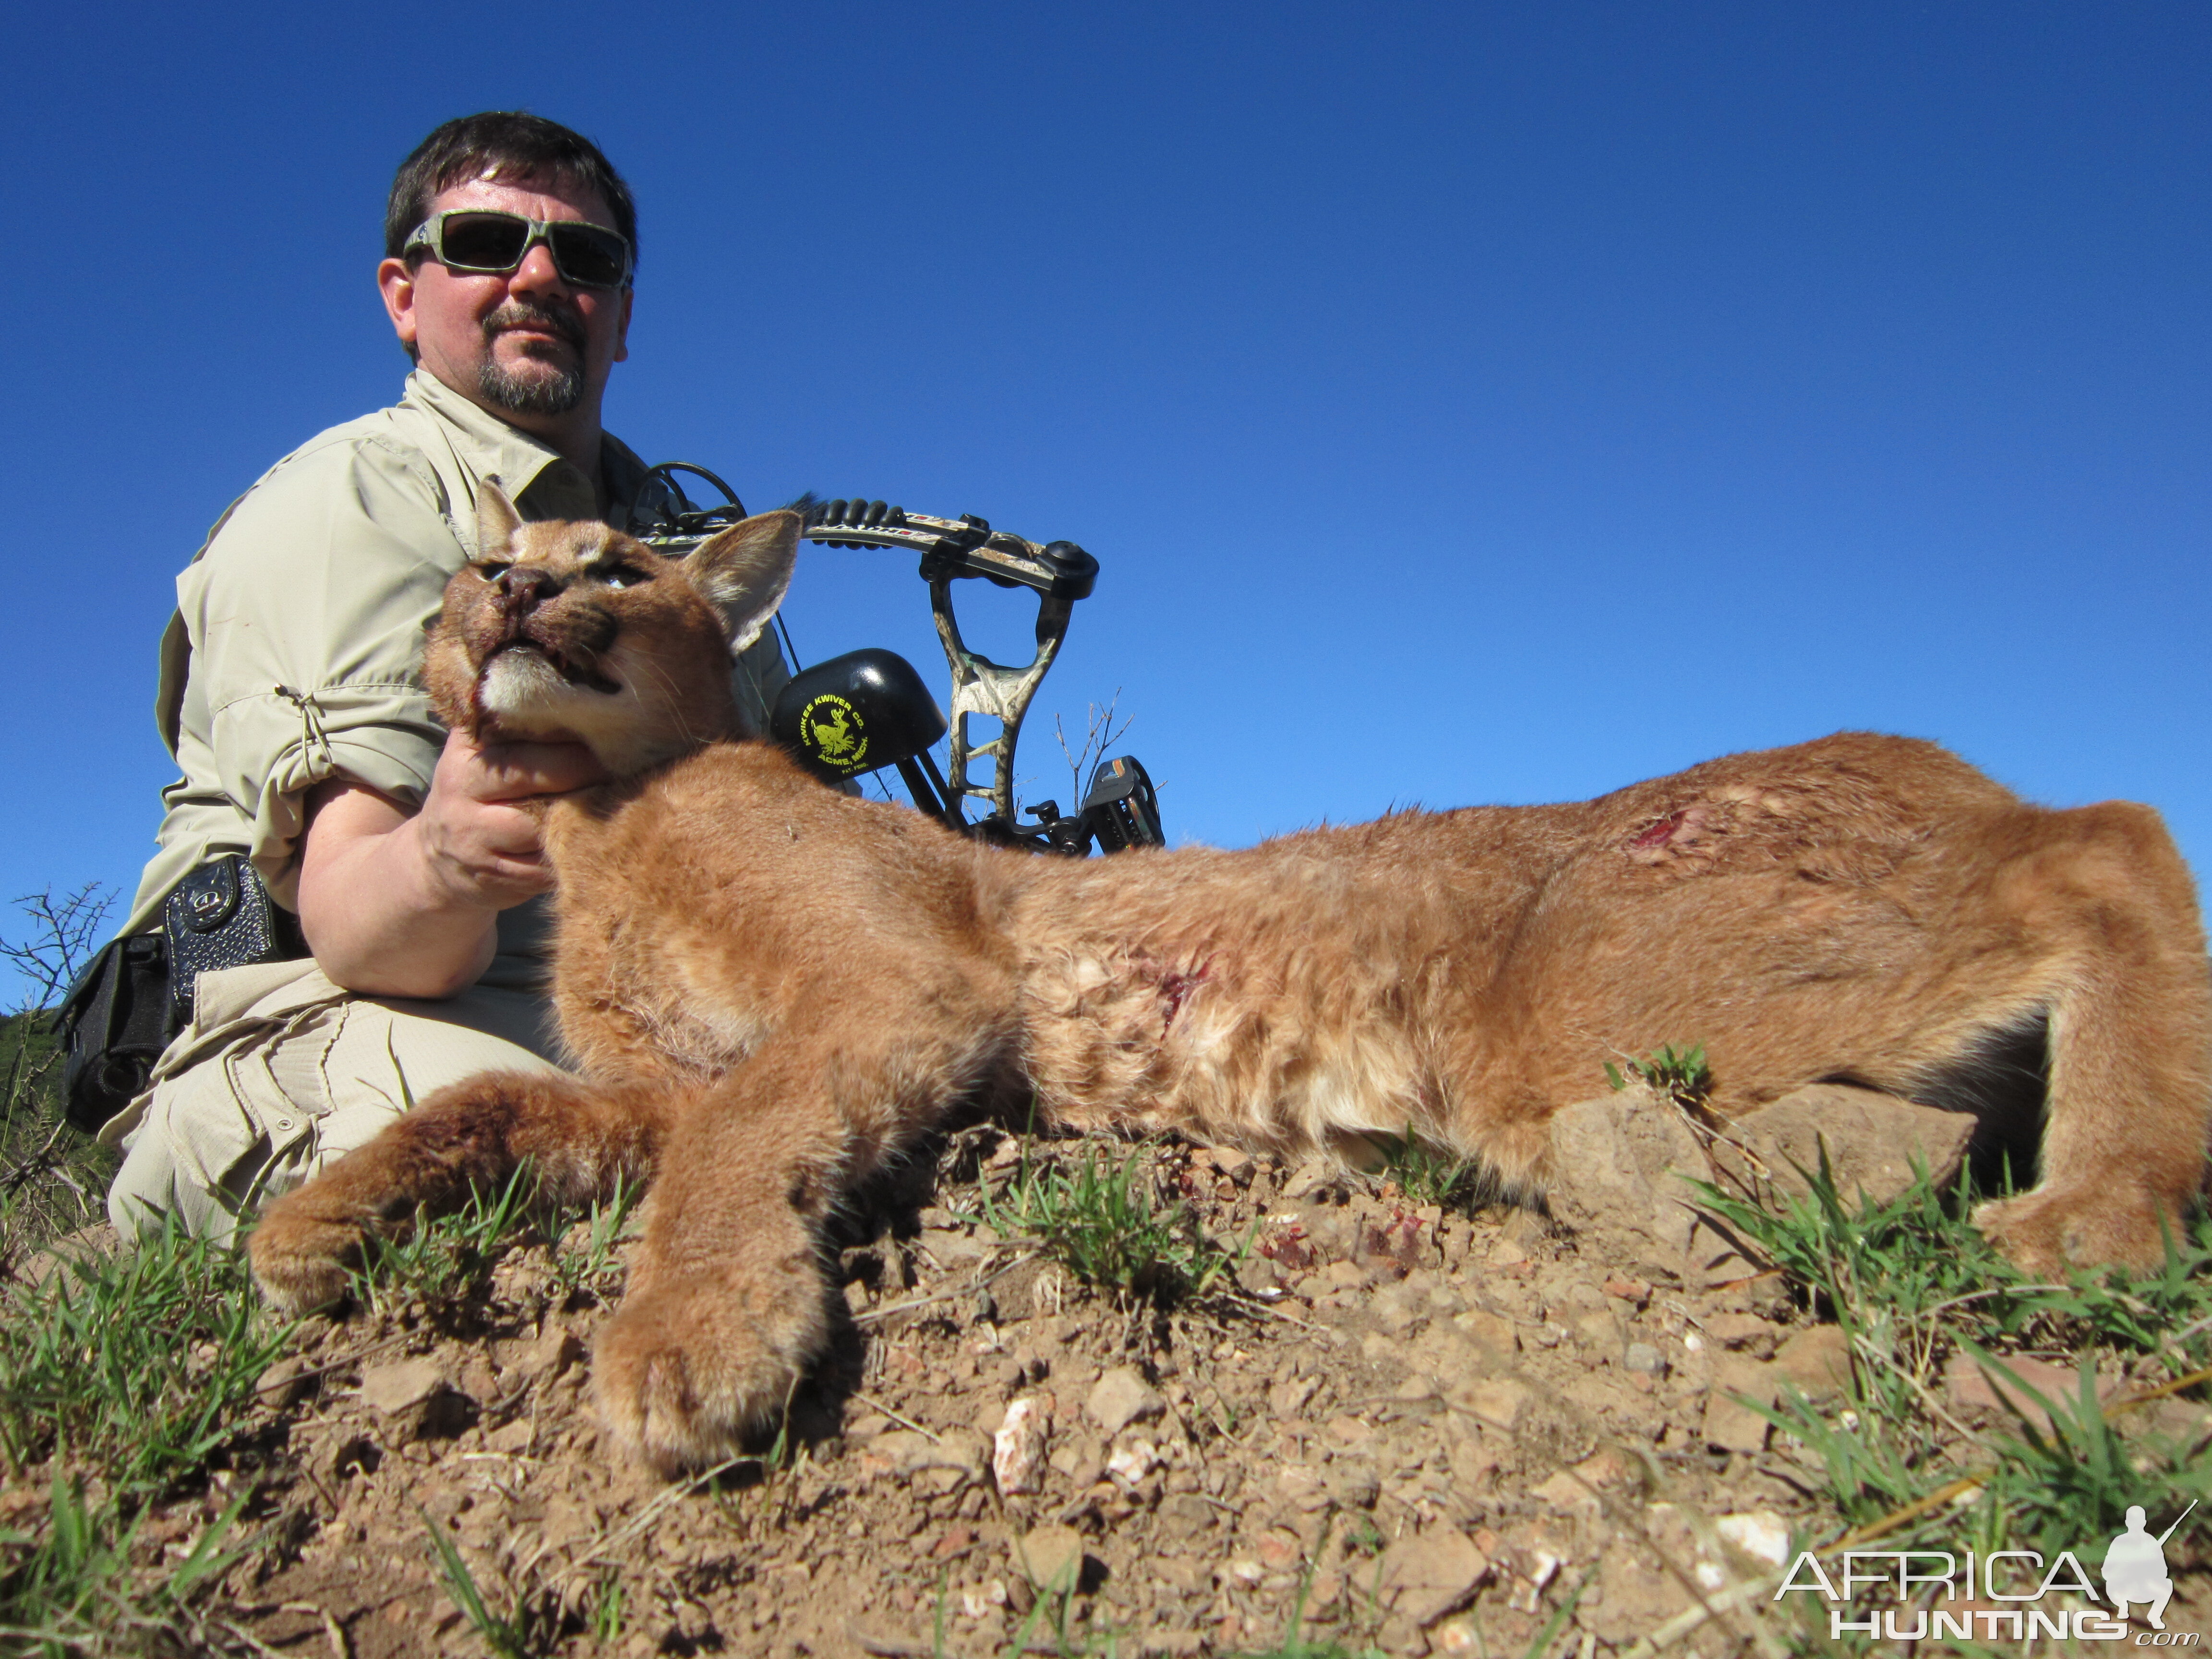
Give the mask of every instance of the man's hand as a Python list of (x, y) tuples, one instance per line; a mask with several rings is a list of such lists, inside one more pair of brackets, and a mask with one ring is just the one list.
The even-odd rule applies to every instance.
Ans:
[(480, 747), (474, 737), (458, 732), (448, 738), (422, 810), (414, 820), (424, 855), (441, 885), (456, 902), (502, 910), (551, 888), (554, 876), (543, 858), (540, 816), (514, 803), (568, 793), (605, 780), (608, 775), (588, 749), (579, 744), (493, 743)]
[(480, 975), (495, 949), (495, 914), (550, 889), (554, 878), (543, 857), (539, 815), (520, 803), (590, 786), (607, 775), (581, 744), (525, 743), (483, 744), (458, 732), (447, 739), (421, 811), (411, 815), (386, 798), (360, 785), (334, 779), (309, 793), (299, 892), (302, 928), (323, 971), (346, 989), (369, 994), (433, 998), (452, 994)]

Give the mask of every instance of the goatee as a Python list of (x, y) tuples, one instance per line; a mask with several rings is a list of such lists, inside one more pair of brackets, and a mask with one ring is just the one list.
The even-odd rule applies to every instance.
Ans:
[[(483, 325), (488, 345), (493, 348), (478, 369), (479, 392), (489, 404), (512, 413), (540, 416), (562, 416), (577, 407), (585, 393), (581, 360), (586, 346), (586, 332), (581, 319), (564, 310), (510, 299), (485, 319)], [(571, 349), (576, 361), (567, 366), (531, 356), (517, 369), (501, 365), (495, 356), (497, 336), (507, 330), (526, 326), (554, 334)]]
[(529, 374), (518, 373), (489, 359), (479, 367), (478, 390), (488, 404), (514, 414), (560, 416), (578, 407), (584, 394), (584, 377), (580, 368), (532, 362), (527, 365)]

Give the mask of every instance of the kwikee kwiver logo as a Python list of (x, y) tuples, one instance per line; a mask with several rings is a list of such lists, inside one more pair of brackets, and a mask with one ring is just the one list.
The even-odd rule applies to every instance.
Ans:
[[(1830, 1602), (1830, 1638), (1852, 1633), (1887, 1640), (2030, 1641), (2039, 1638), (2132, 1642), (2141, 1647), (2197, 1646), (2199, 1633), (2166, 1632), (2163, 1617), (2173, 1588), (2163, 1547), (2196, 1505), (2193, 1501), (2162, 1534), (2149, 1534), (2143, 1507), (2126, 1510), (2126, 1528), (2106, 1547), (2101, 1565), (2102, 1595), (2074, 1551), (2063, 1551), (2047, 1563), (2038, 1551), (2015, 1550), (1978, 1553), (1932, 1550), (1845, 1551), (1833, 1577), (1811, 1550), (1799, 1553), (1775, 1594), (1775, 1601), (1792, 1594), (1816, 1594)], [(1892, 1607), (1862, 1608), (1856, 1604), (1861, 1592), (1887, 1590), (1911, 1613)], [(2101, 1607), (2045, 1607), (2046, 1596), (2078, 1595)], [(2152, 1629), (2130, 1632), (2128, 1623), (2130, 1607), (2139, 1608)], [(2020, 1603), (1998, 1610), (1978, 1605), (1948, 1609), (1941, 1602)]]

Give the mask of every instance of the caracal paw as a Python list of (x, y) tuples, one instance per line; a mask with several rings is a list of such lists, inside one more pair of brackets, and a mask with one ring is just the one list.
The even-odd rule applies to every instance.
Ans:
[(354, 1267), (361, 1261), (366, 1239), (362, 1228), (277, 1206), (264, 1217), (248, 1237), (247, 1247), (253, 1275), (267, 1303), (287, 1316), (298, 1316), (342, 1301), (351, 1288)]
[(599, 1335), (592, 1366), (601, 1413), (611, 1434), (628, 1454), (667, 1476), (713, 1465), (744, 1450), (749, 1440), (780, 1419), (798, 1382), (827, 1335), (816, 1295), (801, 1298), (804, 1306), (762, 1308), (715, 1284), (634, 1294)]
[(1973, 1224), (2017, 1267), (2035, 1274), (2061, 1274), (2068, 1266), (2091, 1267), (2110, 1266), (2142, 1269), (2158, 1267), (2165, 1259), (2166, 1234), (2181, 1238), (2183, 1221), (2148, 1194), (2118, 1188), (2105, 1191), (2053, 1193), (2036, 1191), (2015, 1198), (1984, 1203), (1972, 1212)]

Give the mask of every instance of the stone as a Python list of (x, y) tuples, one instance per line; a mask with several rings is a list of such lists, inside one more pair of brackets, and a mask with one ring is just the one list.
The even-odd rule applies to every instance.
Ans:
[(1384, 1552), (1380, 1578), (1381, 1597), (1391, 1613), (1418, 1626), (1426, 1626), (1461, 1606), (1488, 1571), (1489, 1562), (1472, 1540), (1454, 1528), (1441, 1526), (1413, 1537), (1399, 1540)]
[(1759, 1359), (1770, 1358), (1785, 1334), (1781, 1327), (1755, 1315), (1741, 1312), (1723, 1312), (1708, 1315), (1702, 1322), (1704, 1334), (1720, 1347), (1747, 1352)]
[(1771, 1406), (1778, 1395), (1781, 1380), (1774, 1365), (1733, 1355), (1723, 1357), (1716, 1365), (1712, 1389), (1707, 1401), (1702, 1431), (1706, 1444), (1736, 1452), (1755, 1452), (1764, 1448), (1771, 1425), (1753, 1405)]
[(1331, 1161), (1313, 1158), (1300, 1165), (1283, 1184), (1279, 1195), (1285, 1201), (1306, 1198), (1316, 1191), (1332, 1186), (1340, 1176), (1340, 1168)]
[(404, 1412), (424, 1403), (447, 1385), (442, 1372), (433, 1360), (417, 1358), (396, 1361), (365, 1370), (360, 1389), (362, 1400), (377, 1412), (388, 1416)]
[(1085, 1403), (1086, 1413), (1109, 1438), (1132, 1423), (1159, 1416), (1165, 1410), (1165, 1401), (1135, 1368), (1124, 1366), (1106, 1372), (1091, 1389)]
[(318, 1378), (309, 1372), (305, 1362), (296, 1354), (279, 1358), (261, 1374), (255, 1386), (254, 1397), (262, 1403), (278, 1409), (297, 1404), (313, 1392)]
[[(2051, 1430), (2051, 1414), (2045, 1402), (2071, 1417), (2080, 1411), (2081, 1386), (2078, 1369), (2014, 1355), (1990, 1360), (1987, 1370), (1968, 1353), (1954, 1352), (1945, 1369), (1945, 1389), (1954, 1406), (1966, 1412), (2002, 1419), (2008, 1425), (2022, 1420), (2046, 1436)], [(2095, 1388), (2100, 1401), (2106, 1399), (2120, 1386), (2115, 1379), (2100, 1378)]]
[[(1623, 1090), (1565, 1108), (1552, 1119), (1550, 1214), (1607, 1260), (1703, 1286), (1743, 1279), (1759, 1269), (1737, 1251), (1732, 1236), (1702, 1217), (1702, 1200), (1692, 1183), (1720, 1175), (1747, 1188), (1769, 1182), (1777, 1193), (1802, 1196), (1808, 1186), (1800, 1170), (1818, 1170), (1824, 1146), (1838, 1190), (1851, 1202), (1861, 1194), (1880, 1202), (1910, 1185), (1917, 1159), (1939, 1184), (1955, 1178), (1974, 1127), (1973, 1119), (1844, 1085), (1809, 1085), (1732, 1122), (1708, 1153), (1672, 1101), (1646, 1085), (1634, 1082)], [(1747, 1147), (1759, 1162), (1755, 1168), (1729, 1140)]]
[(1472, 1341), (1498, 1355), (1511, 1356), (1518, 1346), (1513, 1322), (1503, 1316), (1480, 1308), (1474, 1308), (1454, 1316), (1451, 1322), (1454, 1327)]
[(1561, 1513), (1596, 1515), (1602, 1507), (1599, 1495), (1567, 1470), (1560, 1470), (1530, 1489), (1530, 1495)]
[(1106, 1473), (1128, 1486), (1134, 1487), (1158, 1467), (1161, 1461), (1158, 1449), (1149, 1440), (1133, 1438), (1114, 1449), (1106, 1459)]
[(1550, 1127), (1552, 1178), (1546, 1194), (1551, 1215), (1606, 1260), (1669, 1278), (1681, 1277), (1695, 1227), (1696, 1194), (1677, 1172), (1706, 1173), (1703, 1152), (1676, 1108), (1655, 1091), (1633, 1084), (1620, 1091), (1568, 1106), (1554, 1115)]
[(452, 1387), (435, 1362), (420, 1358), (398, 1360), (364, 1370), (359, 1395), (382, 1420), (382, 1432), (388, 1444), (404, 1445), (411, 1441), (451, 1437), (468, 1426), (477, 1415), (475, 1404)]
[(1670, 1564), (1689, 1559), (1694, 1541), (1685, 1527), (1679, 1540), (1656, 1540), (1650, 1552), (1617, 1547), (1605, 1551), (1600, 1559), (1595, 1595), (1586, 1596), (1578, 1606), (1576, 1621), (1601, 1641), (1617, 1649), (1630, 1648), (1669, 1619), (1692, 1605), (1692, 1597), (1674, 1572), (1661, 1564), (1662, 1550)]
[(510, 1382), (551, 1380), (582, 1357), (585, 1345), (574, 1331), (557, 1322), (549, 1322), (534, 1339), (495, 1344), (492, 1353)]
[(1340, 1457), (1329, 1463), (1322, 1485), (1328, 1498), (1340, 1508), (1351, 1510), (1371, 1510), (1381, 1496), (1379, 1477), (1372, 1464)]
[(1426, 1228), (1417, 1216), (1395, 1212), (1361, 1224), (1354, 1238), (1352, 1258), (1377, 1279), (1404, 1278), (1419, 1265), (1425, 1249), (1433, 1252), (1433, 1228)]
[(1852, 1378), (1851, 1351), (1848, 1337), (1838, 1325), (1820, 1325), (1800, 1330), (1790, 1336), (1775, 1354), (1774, 1362), (1779, 1378), (1796, 1386), (1810, 1401), (1827, 1399), (1847, 1390)]
[(1818, 1172), (1824, 1146), (1838, 1191), (1848, 1203), (1860, 1196), (1881, 1203), (1912, 1184), (1916, 1158), (1939, 1188), (1954, 1182), (1976, 1125), (1972, 1115), (1920, 1105), (1873, 1091), (1838, 1084), (1817, 1084), (1801, 1088), (1735, 1121), (1729, 1132), (1761, 1158), (1778, 1192), (1801, 1197), (1810, 1189), (1804, 1172)]
[(1596, 1310), (1574, 1316), (1570, 1327), (1578, 1345), (1594, 1361), (1602, 1364), (1616, 1361), (1623, 1354), (1623, 1339), (1620, 1325), (1610, 1312)]
[(1629, 1372), (1652, 1375), (1660, 1374), (1665, 1369), (1663, 1358), (1656, 1346), (1647, 1342), (1635, 1342), (1626, 1345), (1624, 1358), (1624, 1366)]
[(1171, 1540), (1183, 1540), (1212, 1528), (1218, 1523), (1213, 1505), (1199, 1494), (1171, 1494), (1162, 1500), (1155, 1514), (1155, 1529)]
[(1715, 1522), (1715, 1530), (1722, 1540), (1746, 1555), (1769, 1566), (1779, 1568), (1790, 1560), (1790, 1530), (1788, 1522), (1775, 1512), (1764, 1510), (1725, 1514)]
[(1050, 1413), (1042, 1397), (1025, 1395), (1007, 1404), (1000, 1426), (994, 1431), (992, 1467), (998, 1490), (1003, 1494), (1030, 1493), (1042, 1489), (1051, 1421)]
[(1534, 1396), (1528, 1386), (1513, 1378), (1478, 1379), (1451, 1389), (1446, 1398), (1455, 1407), (1476, 1419), (1486, 1428), (1510, 1433), (1514, 1430)]
[(1038, 1592), (1048, 1595), (1063, 1594), (1079, 1586), (1085, 1571), (1085, 1554), (1082, 1537), (1072, 1526), (1052, 1524), (1038, 1527), (1015, 1541), (1012, 1553), (1015, 1565)]
[(963, 1261), (977, 1259), (991, 1253), (991, 1245), (958, 1227), (924, 1228), (916, 1242), (939, 1266), (948, 1267)]

